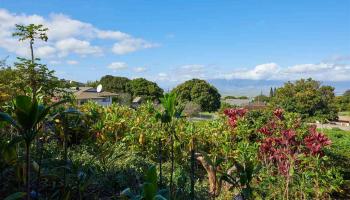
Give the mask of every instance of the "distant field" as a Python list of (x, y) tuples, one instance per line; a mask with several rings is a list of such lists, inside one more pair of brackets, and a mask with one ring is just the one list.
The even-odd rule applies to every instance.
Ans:
[(350, 111), (345, 111), (347, 112), (339, 112), (339, 116), (350, 116)]

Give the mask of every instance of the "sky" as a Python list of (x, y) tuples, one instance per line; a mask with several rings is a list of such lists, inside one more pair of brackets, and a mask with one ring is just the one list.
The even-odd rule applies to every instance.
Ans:
[(125, 76), (131, 78), (144, 77), (167, 87), (192, 78), (238, 80), (242, 79), (253, 80), (293, 80), (310, 77), (322, 81), (350, 81), (350, 0), (298, 0), (288, 1), (266, 0), (229, 0), (225, 1), (189, 0), (151, 0), (104, 1), (80, 0), (38, 0), (34, 1), (24, 0), (0, 0), (0, 58), (7, 58), (9, 64), (13, 63), (17, 56), (28, 57), (29, 53), (28, 42), (20, 42), (11, 36), (15, 24), (42, 24), (49, 28), (47, 42), (36, 42), (34, 51), (36, 56), (51, 69), (55, 70), (58, 77), (84, 82), (96, 80), (105, 75)]

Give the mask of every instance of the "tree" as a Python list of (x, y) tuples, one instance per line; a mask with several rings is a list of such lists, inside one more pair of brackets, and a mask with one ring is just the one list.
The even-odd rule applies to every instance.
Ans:
[(35, 61), (33, 47), (35, 39), (38, 39), (46, 42), (48, 39), (46, 32), (48, 31), (48, 28), (43, 27), (43, 25), (39, 24), (40, 25), (31, 24), (27, 26), (23, 25), (21, 25), (15, 24), (17, 32), (15, 32), (14, 31), (13, 36), (18, 36), (20, 41), (30, 40), (29, 41), (31, 53), (31, 57), (32, 65)]
[(271, 86), (270, 91), (270, 96), (268, 97), (272, 98), (274, 95), (274, 91)]
[(19, 90), (21, 94), (26, 94), (29, 87), (34, 97), (39, 91), (47, 98), (53, 97), (55, 94), (63, 84), (54, 74), (54, 70), (49, 70), (46, 65), (38, 63), (32, 64), (30, 60), (23, 58), (18, 58), (19, 62), (15, 62), (14, 65), (15, 76), (13, 78), (10, 82), (11, 87)]
[(210, 112), (217, 111), (220, 107), (220, 100), (221, 96), (216, 88), (205, 81), (203, 80), (196, 79), (192, 79), (181, 84), (172, 90), (172, 92), (176, 93), (179, 102), (184, 105), (188, 102), (192, 102), (196, 103), (201, 106), (201, 110)]
[(333, 120), (337, 118), (337, 109), (335, 105), (335, 101), (334, 88), (330, 86), (321, 86), (320, 82), (310, 79), (302, 79), (295, 82), (289, 82), (285, 83), (283, 87), (277, 89), (276, 93), (271, 102), (275, 106), (280, 107), (289, 112), (293, 112), (300, 113), (303, 118), (317, 118), (324, 119)]
[(129, 79), (125, 77), (118, 77), (110, 75), (104, 75), (100, 80), (100, 84), (102, 84), (104, 89), (105, 90), (110, 92), (119, 93), (130, 93), (130, 79)]
[(92, 87), (96, 88), (100, 83), (97, 79), (96, 81), (88, 81), (83, 85), (87, 87)]
[(337, 96), (336, 99), (336, 103), (339, 110), (340, 111), (350, 111), (350, 90), (346, 90), (342, 96)]
[(163, 95), (163, 89), (162, 89), (155, 83), (147, 80), (143, 78), (137, 78), (130, 81), (130, 91), (133, 97), (137, 97), (138, 96), (142, 97), (146, 100), (156, 100), (160, 99)]
[(12, 33), (14, 37), (19, 37), (19, 41), (24, 41), (29, 40), (29, 44), (31, 53), (31, 60), (23, 58), (18, 58), (18, 62), (14, 62), (15, 72), (15, 77), (11, 80), (9, 82), (12, 88), (16, 88), (23, 94), (27, 93), (29, 87), (34, 98), (36, 96), (39, 90), (44, 96), (48, 97), (52, 97), (57, 90), (61, 86), (61, 82), (54, 75), (54, 71), (48, 69), (46, 65), (37, 63), (41, 59), (36, 59), (34, 56), (34, 43), (36, 39), (38, 39), (46, 42), (48, 39), (46, 33), (48, 29), (40, 25), (31, 24), (27, 26), (23, 25), (16, 25), (16, 32)]
[[(175, 92), (174, 93), (166, 93), (162, 99), (161, 97), (161, 103), (163, 107), (164, 111), (156, 113), (156, 117), (166, 129), (167, 132), (169, 133), (171, 146), (171, 165), (170, 186), (170, 199), (172, 200), (173, 194), (173, 185), (174, 163), (174, 141), (176, 137), (175, 135), (176, 131), (175, 128), (174, 119), (178, 117), (181, 114), (182, 110), (181, 105), (179, 108)], [(161, 160), (160, 162), (160, 172), (161, 170)], [(160, 144), (161, 146), (161, 141)]]
[(184, 105), (184, 109), (183, 111), (184, 115), (189, 116), (187, 117), (192, 117), (198, 115), (201, 110), (200, 104), (199, 106), (198, 104), (191, 102), (187, 102), (185, 106)]
[(11, 83), (11, 80), (13, 80), (16, 74), (15, 71), (5, 64), (0, 64), (0, 104), (10, 99), (13, 95), (17, 93), (16, 88), (11, 88), (11, 85), (8, 83)]
[(344, 96), (350, 97), (350, 89), (346, 91), (345, 91), (343, 95)]
[(259, 95), (255, 97), (254, 96), (253, 102), (262, 102), (266, 103), (270, 101), (270, 97), (269, 97), (265, 95), (261, 94)]

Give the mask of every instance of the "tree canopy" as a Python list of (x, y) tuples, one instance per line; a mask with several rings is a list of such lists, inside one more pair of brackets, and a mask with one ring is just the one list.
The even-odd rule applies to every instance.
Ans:
[(47, 41), (46, 31), (49, 30), (41, 25), (37, 25), (31, 24), (27, 26), (21, 25), (16, 25), (16, 32), (12, 35), (15, 37), (19, 37), (19, 41), (24, 41), (28, 40), (30, 45), (31, 53), (31, 59), (22, 58), (18, 58), (11, 69), (6, 63), (6, 59), (0, 62), (0, 78), (1, 92), (6, 92), (7, 96), (11, 97), (15, 95), (30, 93), (35, 96), (39, 93), (45, 97), (48, 98), (52, 97), (56, 91), (59, 91), (64, 84), (54, 75), (54, 71), (48, 69), (46, 65), (39, 63), (40, 59), (34, 58), (34, 54), (33, 47), (35, 40), (39, 39), (40, 40)]
[(105, 90), (110, 92), (119, 93), (129, 93), (130, 91), (130, 79), (129, 79), (125, 77), (120, 77), (109, 75), (104, 75), (100, 80), (100, 84), (102, 84), (104, 89)]
[(201, 110), (204, 111), (212, 112), (218, 110), (220, 107), (220, 100), (221, 96), (216, 88), (204, 80), (197, 79), (193, 79), (185, 82), (179, 85), (175, 88), (174, 88), (172, 92), (176, 93), (179, 102), (184, 105), (188, 102), (192, 102), (196, 103), (201, 106)]
[(142, 97), (147, 100), (159, 100), (163, 95), (163, 89), (162, 89), (154, 82), (147, 80), (143, 78), (137, 78), (130, 81), (130, 91), (133, 97), (137, 97), (138, 96)]
[(321, 86), (320, 82), (310, 79), (302, 79), (295, 82), (289, 82), (285, 83), (283, 87), (278, 88), (274, 96), (271, 100), (271, 105), (280, 107), (289, 112), (293, 112), (300, 113), (303, 118), (313, 118), (333, 120), (337, 118), (337, 109), (335, 103), (334, 87), (328, 86)]
[(337, 105), (339, 109), (339, 111), (350, 111), (350, 90), (346, 90), (342, 96), (337, 96), (336, 99)]

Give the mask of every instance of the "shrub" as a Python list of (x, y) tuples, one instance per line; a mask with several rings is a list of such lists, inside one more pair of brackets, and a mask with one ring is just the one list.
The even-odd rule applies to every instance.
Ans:
[(191, 117), (196, 116), (200, 113), (201, 109), (200, 105), (197, 104), (193, 102), (187, 102), (184, 108), (183, 113), (186, 116)]

